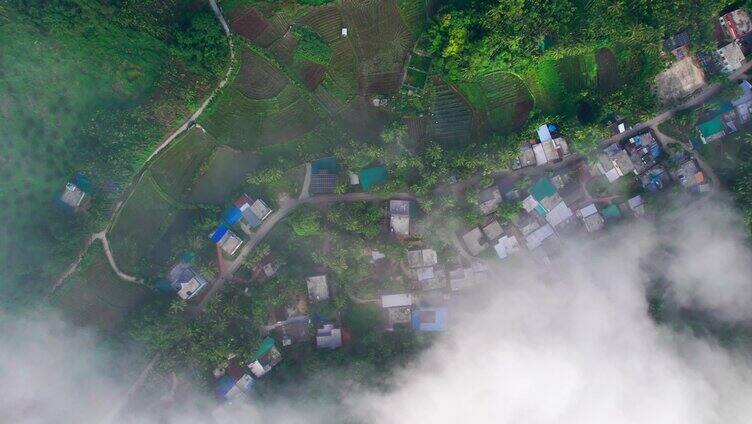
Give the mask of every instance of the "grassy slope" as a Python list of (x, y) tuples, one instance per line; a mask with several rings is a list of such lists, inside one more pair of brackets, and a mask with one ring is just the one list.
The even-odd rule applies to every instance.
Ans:
[[(79, 247), (83, 234), (99, 226), (91, 224), (106, 219), (111, 200), (149, 150), (198, 97), (192, 78), (172, 58), (166, 41), (137, 26), (139, 19), (131, 16), (134, 26), (123, 25), (121, 12), (98, 3), (81, 0), (82, 9), (75, 19), (61, 19), (52, 13), (32, 19), (9, 8), (0, 9), (0, 38), (4, 41), (0, 54), (0, 113), (4, 160), (0, 164), (3, 186), (0, 192), (0, 203), (11, 206), (0, 209), (0, 221), (4, 223), (0, 245), (1, 297), (4, 304), (19, 306), (34, 302)], [(83, 171), (91, 178), (95, 196), (93, 209), (88, 215), (75, 217), (56, 207), (53, 201), (76, 171)], [(157, 23), (146, 28), (158, 28)]]

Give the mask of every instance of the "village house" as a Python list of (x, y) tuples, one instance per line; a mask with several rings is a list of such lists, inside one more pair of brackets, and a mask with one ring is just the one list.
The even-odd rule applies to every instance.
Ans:
[(316, 347), (320, 349), (335, 349), (342, 346), (342, 345), (350, 340), (350, 334), (347, 329), (337, 328), (333, 323), (325, 323), (322, 327), (317, 329), (316, 340)]
[(526, 245), (529, 250), (533, 250), (540, 246), (545, 240), (551, 237), (557, 237), (553, 228), (550, 224), (546, 224), (537, 229), (526, 236)]
[(536, 157), (533, 151), (531, 143), (525, 142), (520, 148), (520, 152), (518, 157), (514, 161), (512, 165), (512, 169), (516, 170), (522, 168), (536, 165)]
[(488, 223), (483, 226), (481, 230), (486, 239), (490, 242), (494, 242), (498, 239), (504, 234), (504, 230), (498, 220), (492, 218)]
[(519, 250), (519, 241), (515, 235), (504, 235), (500, 237), (494, 247), (498, 257), (501, 259), (503, 259), (516, 252)]
[(88, 205), (88, 198), (86, 194), (82, 189), (72, 182), (67, 182), (59, 200), (66, 206), (76, 213), (86, 209)]
[(479, 205), (482, 215), (488, 215), (492, 213), (497, 210), (502, 200), (501, 190), (495, 185), (494, 186), (484, 189), (479, 192)]
[(476, 285), (488, 278), (488, 268), (481, 262), (474, 262), (468, 267), (460, 267), (450, 270), (449, 275), (449, 279), (450, 289), (453, 291), (459, 291)]
[(307, 315), (295, 315), (275, 324), (269, 331), (275, 338), (275, 339), (280, 341), (283, 347), (291, 346), (293, 344), (302, 343), (308, 341), (310, 338), (309, 328), (310, 320)]
[(425, 308), (425, 307), (416, 310), (412, 312), (411, 323), (414, 330), (419, 331), (432, 332), (445, 331), (447, 327), (447, 309), (443, 307)]
[(215, 370), (215, 375), (219, 375), (215, 391), (215, 396), (220, 402), (233, 401), (249, 393), (254, 388), (254, 381), (250, 374), (240, 365), (237, 357), (233, 355), (229, 358), (227, 366), (222, 369)]
[(740, 9), (736, 9), (719, 17), (719, 23), (725, 34), (727, 36), (733, 40), (739, 39), (740, 38), (752, 31), (752, 22), (749, 15), (746, 10)]
[(413, 298), (411, 294), (407, 293), (408, 294), (401, 294), (381, 295), (382, 315), (385, 325), (385, 330), (389, 331), (393, 331), (394, 325), (403, 324), (409, 324), (411, 320), (411, 311), (413, 303)]
[[(521, 232), (523, 236), (526, 236), (534, 231), (539, 228), (542, 224), (540, 221), (540, 216), (537, 212), (535, 213), (523, 211), (514, 219), (513, 223), (516, 228)], [(534, 202), (537, 203), (532, 197), (528, 197)]]
[(641, 196), (638, 195), (628, 199), (628, 206), (636, 217), (641, 217), (645, 215), (645, 211), (644, 202)]
[(689, 188), (696, 185), (705, 183), (706, 179), (704, 174), (700, 169), (694, 159), (688, 158), (679, 165), (677, 169), (672, 172), (670, 175), (684, 187)]
[(411, 219), (414, 215), (415, 208), (413, 202), (409, 200), (390, 200), (389, 204), (390, 220), (390, 226), (391, 232), (400, 238), (405, 238), (411, 236)]
[[(669, 181), (669, 178), (665, 168), (661, 164), (657, 164), (652, 167), (639, 176), (642, 184), (645, 189), (651, 192), (657, 192), (664, 189), (667, 185)], [(604, 211), (604, 218), (605, 216), (605, 209)]]
[(423, 249), (408, 252), (408, 265), (410, 269), (412, 278), (417, 280), (422, 290), (432, 290), (442, 288), (446, 286), (446, 274), (443, 269), (439, 269), (435, 267), (438, 262), (436, 252), (432, 249)]
[(599, 172), (606, 176), (607, 180), (612, 183), (619, 179), (619, 178), (635, 171), (634, 165), (631, 160), (629, 154), (623, 149), (621, 149), (617, 143), (613, 143), (605, 149), (603, 154), (599, 155), (597, 166)]
[(737, 131), (736, 122), (736, 113), (732, 102), (722, 101), (715, 106), (712, 110), (706, 113), (702, 122), (698, 123), (697, 128), (701, 141), (705, 144), (721, 139), (726, 135)]
[(242, 194), (234, 203), (234, 208), (231, 208), (225, 215), (225, 221), (230, 225), (234, 224), (242, 219), (248, 225), (252, 228), (258, 227), (272, 212), (271, 208), (261, 199), (252, 199), (246, 194)]
[(588, 232), (594, 232), (599, 230), (603, 228), (605, 223), (604, 219), (598, 211), (595, 205), (592, 203), (582, 208), (577, 211), (577, 216), (582, 220), (585, 227)]
[(745, 61), (745, 56), (740, 44), (737, 40), (732, 42), (718, 49), (717, 54), (719, 58), (719, 63), (721, 66), (721, 71), (728, 74), (732, 73), (741, 67)]
[(339, 174), (341, 170), (340, 166), (334, 157), (325, 157), (312, 162), (311, 164), (309, 193), (314, 195), (319, 194), (329, 194), (334, 193), (336, 187)]
[(682, 60), (690, 55), (688, 47), (690, 42), (690, 35), (688, 31), (684, 30), (671, 37), (667, 38), (664, 42), (664, 48), (675, 56), (677, 60)]
[(202, 275), (192, 268), (190, 264), (186, 262), (180, 261), (170, 270), (166, 278), (171, 287), (181, 299), (188, 301), (193, 298), (206, 287), (208, 286), (208, 282)]
[(749, 81), (745, 80), (738, 83), (742, 91), (742, 95), (738, 98), (732, 101), (732, 104), (736, 112), (737, 117), (742, 124), (750, 121), (750, 118), (752, 110), (752, 85)]
[(479, 228), (475, 227), (464, 234), (463, 233), (462, 240), (467, 250), (472, 256), (476, 256), (486, 249), (487, 245), (483, 237), (483, 233)]
[(266, 337), (261, 344), (248, 367), (255, 378), (261, 378), (266, 374), (277, 364), (282, 360), (281, 354), (275, 345), (275, 341), (270, 337)]
[(265, 255), (252, 269), (252, 279), (257, 281), (262, 282), (274, 276), (279, 269), (280, 265), (279, 262), (274, 259), (272, 255)]
[(210, 235), (211, 240), (227, 254), (231, 256), (235, 255), (235, 254), (241, 246), (244, 241), (233, 232), (224, 224), (220, 224)]
[(570, 223), (573, 218), (573, 214), (571, 210), (564, 202), (550, 179), (546, 178), (540, 178), (528, 191), (531, 195), (523, 201), (523, 208), (528, 212), (534, 211), (545, 217), (546, 221), (555, 227)]
[(659, 143), (651, 131), (647, 131), (631, 137), (625, 147), (629, 155), (632, 164), (634, 168), (634, 172), (639, 176), (656, 164), (656, 160), (661, 156), (662, 150)]
[(307, 282), (308, 296), (309, 300), (313, 303), (329, 299), (329, 292), (326, 275), (318, 275), (307, 278)]

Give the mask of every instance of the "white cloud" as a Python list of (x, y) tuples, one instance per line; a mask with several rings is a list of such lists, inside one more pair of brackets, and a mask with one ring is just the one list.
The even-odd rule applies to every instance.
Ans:
[[(275, 401), (229, 412), (232, 422), (332, 422), (352, 414), (356, 421), (379, 423), (435, 422), (500, 423), (747, 423), (752, 415), (752, 368), (746, 359), (711, 342), (655, 324), (648, 314), (645, 287), (649, 280), (644, 264), (651, 261), (655, 270), (654, 250), (668, 243), (673, 255), (659, 257), (679, 302), (708, 309), (721, 319), (736, 321), (748, 318), (751, 255), (727, 211), (714, 206), (680, 222), (677, 227), (633, 223), (600, 240), (567, 245), (550, 270), (531, 264), (501, 266), (476, 299), (460, 299), (461, 306), (450, 315), (453, 328), (410, 365), (395, 372), (391, 389), (385, 392), (366, 389), (348, 390), (340, 403), (317, 404), (312, 400), (281, 396)], [(116, 380), (104, 377), (92, 337), (51, 322), (4, 318), (0, 338), (0, 410), (10, 422), (102, 422), (127, 389)], [(137, 414), (134, 422), (205, 422), (206, 416), (195, 413), (211, 404), (205, 397), (191, 394), (181, 402), (193, 406), (177, 416), (174, 408), (158, 417)]]

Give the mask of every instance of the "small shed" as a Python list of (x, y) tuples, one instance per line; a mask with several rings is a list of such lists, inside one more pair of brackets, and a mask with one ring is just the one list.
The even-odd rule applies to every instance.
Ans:
[(372, 167), (361, 170), (359, 174), (359, 178), (363, 191), (367, 192), (371, 190), (374, 186), (387, 182), (389, 178), (387, 168), (384, 166), (375, 166), (377, 167)]
[(447, 327), (447, 309), (442, 307), (436, 308), (421, 308), (413, 311), (411, 320), (412, 328), (417, 331), (436, 332), (441, 331), (445, 331)]

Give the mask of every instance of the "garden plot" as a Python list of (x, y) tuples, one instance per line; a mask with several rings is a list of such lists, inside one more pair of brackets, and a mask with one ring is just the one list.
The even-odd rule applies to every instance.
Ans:
[(473, 120), (472, 111), (460, 94), (458, 93), (443, 81), (435, 81), (436, 90), (435, 99), (432, 108), (427, 127), (427, 137), (431, 140), (441, 143), (456, 143), (467, 142), (472, 134), (473, 126)]
[(201, 165), (211, 156), (216, 144), (212, 137), (194, 126), (183, 136), (171, 144), (168, 149), (162, 152), (151, 166), (150, 171), (155, 181), (162, 190), (174, 199), (180, 200), (186, 197)]
[(272, 144), (283, 143), (300, 136), (312, 130), (318, 125), (319, 116), (307, 99), (296, 86), (288, 85), (276, 98), (263, 100), (251, 100), (232, 88), (221, 97), (209, 116), (204, 119), (204, 126), (208, 132), (214, 136), (218, 142), (242, 150), (255, 150)]
[(325, 6), (318, 7), (300, 19), (300, 23), (308, 26), (316, 32), (325, 41), (329, 44), (341, 38), (341, 31), (343, 27), (343, 22), (341, 14), (339, 10), (335, 4), (329, 4)]
[(526, 82), (535, 100), (536, 106), (545, 114), (562, 114), (572, 116), (576, 113), (576, 107), (581, 92), (591, 89), (596, 84), (597, 72), (593, 55), (587, 56), (570, 56), (555, 61), (549, 60), (540, 62), (525, 75)]
[(421, 34), (425, 28), (426, 20), (426, 2), (423, 0), (397, 0), (397, 8), (401, 17), (411, 32), (413, 36), (417, 38)]
[(289, 82), (288, 77), (276, 66), (258, 54), (248, 49), (244, 49), (242, 53), (242, 62), (240, 70), (234, 82), (234, 86), (242, 93), (251, 99), (268, 99), (276, 96), (286, 87)]
[(350, 0), (342, 2), (342, 12), (350, 28), (354, 42), (361, 85), (361, 89), (373, 93), (377, 89), (384, 94), (395, 93), (399, 88), (400, 77), (395, 78), (394, 74), (401, 75), (404, 59), (414, 43), (414, 38), (401, 19), (394, 1), (366, 2), (358, 2)]
[(343, 109), (343, 104), (328, 90), (322, 86), (320, 86), (312, 93), (312, 97), (326, 110), (326, 112), (333, 116), (339, 113)]
[(123, 324), (128, 314), (150, 294), (149, 290), (137, 284), (121, 280), (112, 270), (105, 255), (101, 244), (97, 242), (90, 247), (76, 272), (72, 274), (52, 297), (51, 302), (61, 310), (63, 315), (77, 325), (94, 327), (106, 333), (114, 332)]
[(248, 40), (253, 42), (262, 34), (267, 31), (272, 31), (271, 24), (258, 10), (250, 8), (240, 13), (229, 23), (232, 30)]
[(288, 31), (281, 37), (274, 42), (269, 48), (269, 50), (277, 60), (289, 66), (293, 63), (293, 54), (297, 45), (297, 41), (292, 33)]
[(326, 72), (326, 68), (322, 65), (316, 63), (310, 62), (306, 62), (303, 66), (301, 72), (301, 76), (305, 85), (308, 89), (312, 91), (316, 89), (323, 80)]
[(349, 37), (332, 42), (330, 45), (332, 52), (332, 59), (327, 70), (327, 75), (322, 83), (323, 87), (341, 102), (346, 103), (350, 101), (356, 95), (357, 89), (357, 75), (355, 51), (354, 47)]
[(129, 274), (143, 275), (144, 265), (143, 260), (144, 252), (148, 252), (170, 224), (178, 208), (171, 200), (167, 199), (156, 184), (148, 170), (139, 182), (121, 210), (108, 236), (113, 255), (117, 258), (117, 264), (122, 271)]
[(524, 82), (516, 75), (500, 71), (496, 71), (481, 76), (470, 82), (461, 84), (460, 87), (472, 105), (485, 113), (488, 124), (492, 130), (503, 133), (510, 133), (522, 127), (526, 121), (533, 106), (532, 99)]
[(606, 94), (610, 94), (617, 90), (621, 84), (621, 81), (618, 70), (618, 66), (616, 58), (612, 50), (607, 48), (601, 48), (596, 52), (597, 78), (598, 87), (601, 93)]
[(199, 203), (207, 203), (224, 204), (245, 181), (247, 175), (257, 168), (259, 160), (258, 155), (251, 152), (239, 151), (226, 146), (220, 146), (215, 153), (207, 163), (205, 170), (191, 190), (191, 201)]

